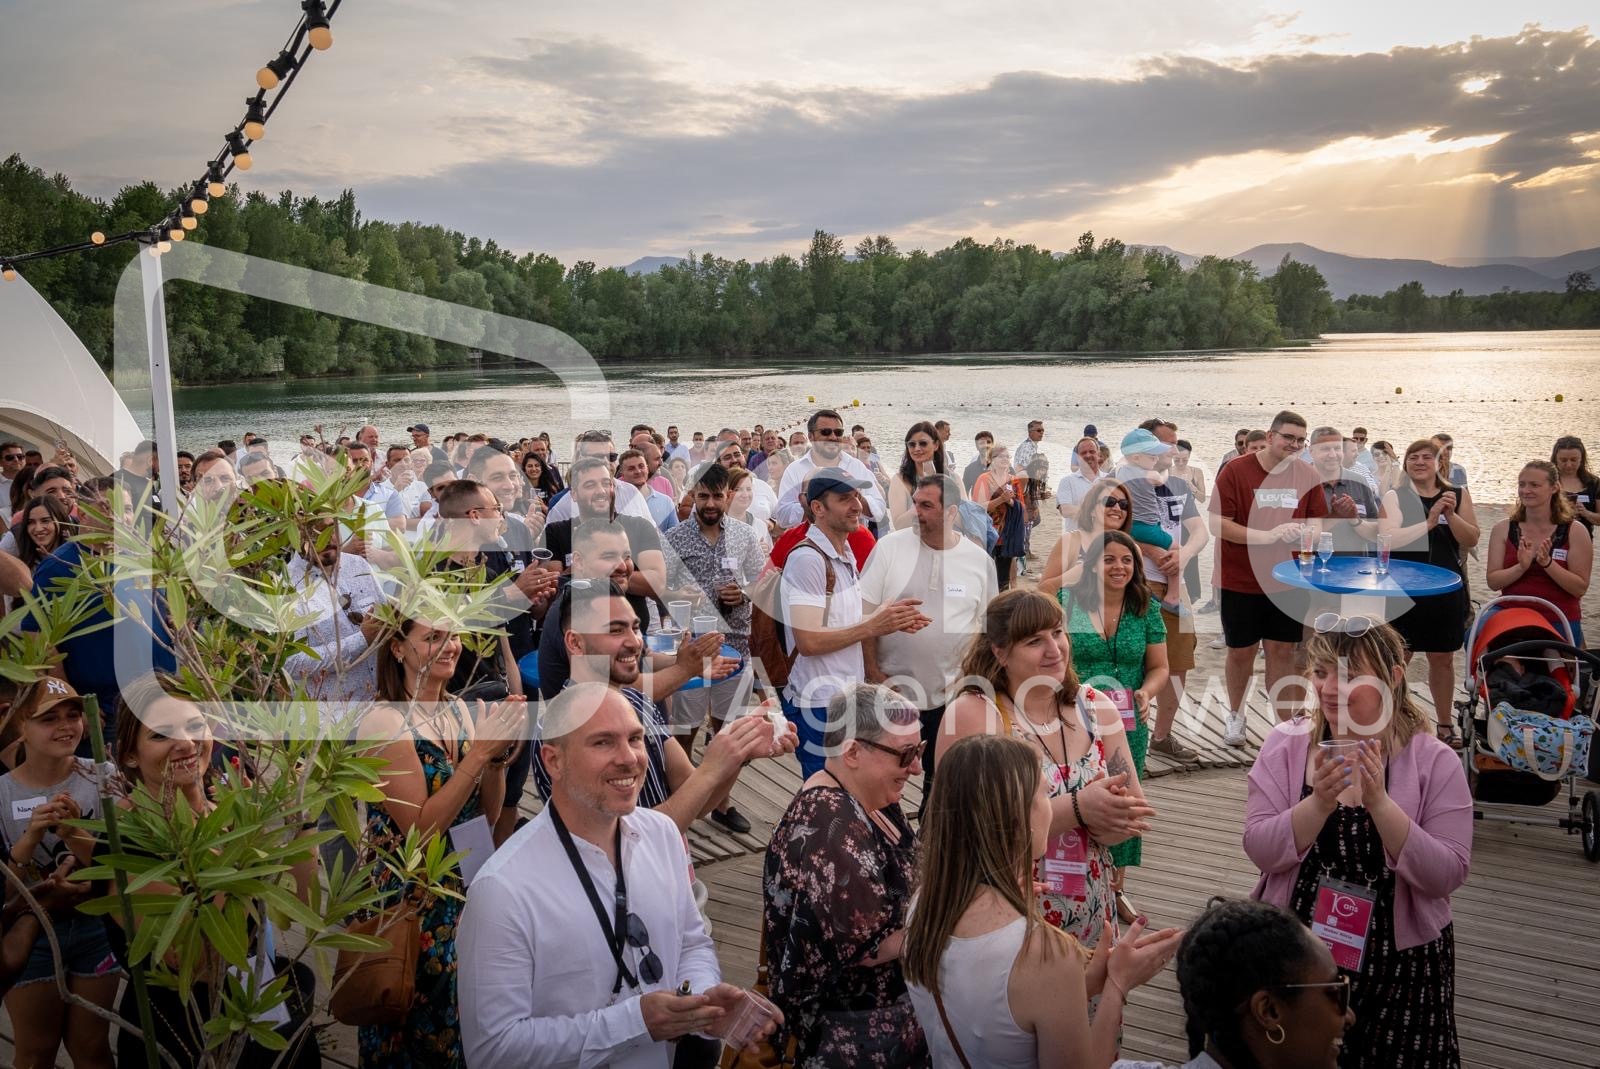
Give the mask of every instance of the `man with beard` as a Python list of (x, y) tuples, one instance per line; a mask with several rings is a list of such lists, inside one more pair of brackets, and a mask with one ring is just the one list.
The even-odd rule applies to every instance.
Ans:
[(809, 517), (800, 497), (801, 482), (813, 471), (824, 468), (839, 468), (850, 478), (863, 484), (860, 489), (871, 518), (886, 521), (888, 513), (881, 489), (873, 478), (869, 469), (859, 460), (844, 453), (841, 448), (846, 434), (845, 425), (838, 413), (832, 410), (819, 410), (806, 422), (810, 448), (786, 469), (777, 496), (778, 502), (773, 516), (783, 527), (793, 527)]
[[(575, 459), (569, 474), (569, 483), (576, 489), (578, 466), (588, 460), (597, 460), (605, 465), (612, 478), (612, 502), (610, 507), (613, 512), (641, 518), (654, 524), (654, 520), (644, 500), (634, 487), (615, 478), (619, 454), (609, 431), (589, 430), (578, 435), (575, 444)], [(577, 502), (572, 494), (556, 503), (549, 514), (550, 523), (573, 519), (577, 514)]]
[(373, 611), (383, 601), (366, 559), (340, 550), (334, 522), (325, 520), (312, 525), (300, 550), (287, 563), (287, 577), (296, 598), (295, 612), (308, 621), (296, 634), (296, 640), (308, 646), (308, 651), (291, 654), (284, 671), (305, 685), (307, 699), (320, 702), (345, 703), (369, 700), (376, 690), (376, 660), (366, 652), (383, 627)]
[[(574, 517), (557, 520), (554, 513), (546, 529), (546, 544), (553, 556), (545, 567), (558, 573), (570, 569), (569, 557), (573, 550), (573, 529), (581, 524), (598, 520), (615, 520), (627, 534), (633, 571), (627, 576), (626, 592), (644, 597), (660, 596), (665, 587), (666, 570), (658, 531), (650, 518), (616, 514), (613, 480), (609, 463), (597, 457), (584, 457), (572, 465), (570, 500), (573, 504)], [(638, 493), (628, 486), (628, 491), (637, 499)]]
[[(667, 534), (668, 586), (672, 592), (703, 603), (705, 611), (715, 611), (720, 617), (724, 641), (748, 661), (752, 605), (744, 590), (758, 578), (765, 563), (760, 541), (750, 524), (726, 521), (725, 513), (729, 491), (729, 473), (719, 464), (705, 465), (692, 491), (694, 505), (690, 520)], [(748, 664), (742, 672), (717, 684), (681, 693), (672, 700), (672, 732), (687, 756), (692, 749), (694, 737), (709, 713), (713, 735), (718, 734), (734, 709), (749, 705), (754, 676)], [(719, 798), (710, 818), (733, 832), (749, 832), (751, 824), (726, 798)]]
[[(649, 764), (646, 727), (618, 690), (596, 681), (573, 687), (551, 703), (541, 721), (541, 759), (549, 771), (549, 804), (492, 857), (475, 878), (458, 935), (460, 1023), (467, 1062), (476, 1066), (605, 1064), (620, 1069), (666, 1069), (675, 1059), (674, 1041), (713, 1031), (746, 997), (740, 989), (721, 982), (716, 952), (694, 901), (680, 824), (638, 804)], [(612, 604), (631, 613), (619, 597)]]

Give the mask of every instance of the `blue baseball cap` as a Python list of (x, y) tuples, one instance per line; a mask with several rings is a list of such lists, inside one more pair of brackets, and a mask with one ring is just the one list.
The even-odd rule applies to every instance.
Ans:
[(811, 475), (806, 490), (806, 499), (808, 503), (819, 499), (828, 492), (849, 494), (869, 488), (871, 484), (863, 480), (855, 479), (842, 469), (837, 467), (819, 468)]
[(1120, 444), (1120, 451), (1125, 456), (1142, 454), (1160, 456), (1172, 452), (1174, 447), (1160, 441), (1151, 431), (1141, 428), (1137, 428), (1125, 435)]

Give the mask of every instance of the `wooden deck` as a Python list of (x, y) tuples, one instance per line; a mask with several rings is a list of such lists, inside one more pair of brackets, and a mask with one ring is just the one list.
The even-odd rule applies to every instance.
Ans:
[[(1457, 1014), (1465, 1065), (1490, 1069), (1600, 1069), (1600, 869), (1583, 860), (1577, 839), (1553, 828), (1478, 822), (1471, 879), (1454, 897), (1457, 949)], [(1144, 847), (1144, 866), (1129, 875), (1129, 893), (1155, 924), (1182, 925), (1214, 894), (1245, 895), (1257, 877), (1240, 844), (1247, 763), (1271, 722), (1259, 701), (1250, 713), (1251, 751), (1222, 747), (1220, 718), (1197, 725), (1180, 722), (1178, 737), (1201, 752), (1200, 769), (1184, 769), (1156, 756), (1149, 761), (1146, 790), (1158, 813)], [(735, 802), (753, 824), (752, 833), (736, 836), (702, 819), (688, 836), (698, 876), (708, 887), (707, 911), (726, 978), (742, 986), (753, 982), (761, 897), (761, 871), (767, 838), (800, 783), (798, 764), (791, 758), (748, 766), (735, 791)], [(1183, 1015), (1171, 970), (1133, 994), (1125, 1031), (1124, 1053), (1179, 1064), (1186, 1060)], [(328, 1022), (321, 1037), (328, 1065), (356, 1065), (354, 1031)], [(905, 804), (909, 812), (920, 803), (920, 786), (909, 784)], [(521, 805), (531, 815), (540, 807), (530, 788)], [(0, 1022), (0, 1035), (9, 1036), (9, 1020)]]

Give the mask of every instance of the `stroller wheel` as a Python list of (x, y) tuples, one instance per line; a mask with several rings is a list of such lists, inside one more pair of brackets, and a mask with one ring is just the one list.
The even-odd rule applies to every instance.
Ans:
[(1600, 862), (1600, 793), (1589, 791), (1585, 796), (1582, 805), (1582, 818), (1581, 839), (1585, 858), (1591, 862)]

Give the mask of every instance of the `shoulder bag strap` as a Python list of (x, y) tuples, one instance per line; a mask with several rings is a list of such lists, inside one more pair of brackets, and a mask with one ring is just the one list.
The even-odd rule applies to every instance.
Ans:
[(834, 592), (836, 580), (835, 570), (830, 557), (822, 548), (807, 538), (798, 543), (793, 549), (805, 547), (812, 549), (822, 558), (825, 569), (825, 595), (824, 614), (822, 618), (823, 626), (827, 625), (831, 609), (831, 600)]
[(942, 1025), (959, 1061), (963, 1069), (971, 1069), (971, 1065), (964, 1053), (963, 1049), (950, 1024), (941, 994), (935, 986), (932, 993)]

